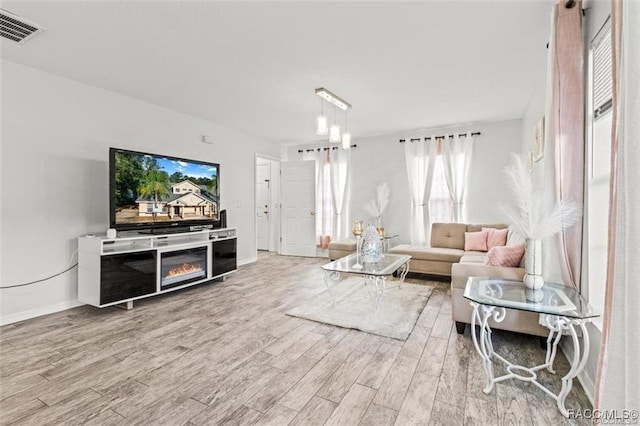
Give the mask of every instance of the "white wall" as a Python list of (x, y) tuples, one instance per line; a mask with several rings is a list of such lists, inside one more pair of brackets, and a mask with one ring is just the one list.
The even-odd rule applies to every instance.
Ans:
[[(480, 131), (482, 135), (476, 137), (470, 174), (467, 204), (467, 215), (469, 223), (491, 223), (507, 221), (498, 205), (509, 200), (504, 183), (503, 167), (508, 163), (509, 152), (519, 152), (521, 144), (521, 119), (444, 128), (435, 128), (424, 131), (408, 132), (401, 134), (354, 139), (357, 148), (352, 149), (352, 160), (350, 198), (348, 205), (348, 217), (355, 219), (360, 218), (368, 220), (368, 215), (361, 206), (374, 197), (376, 188), (381, 182), (386, 181), (391, 189), (391, 203), (383, 217), (384, 226), (389, 234), (399, 233), (402, 242), (410, 243), (410, 210), (411, 202), (408, 187), (403, 144), (399, 143), (400, 138), (422, 137), (447, 133), (459, 133)], [(287, 160), (299, 160), (302, 156), (297, 151), (306, 145), (288, 147)]]
[[(522, 119), (522, 134), (521, 138), (522, 144), (519, 152), (526, 158), (527, 153), (534, 149), (534, 130), (540, 119), (544, 117), (546, 105), (546, 87), (547, 83), (546, 78), (547, 70), (546, 55), (541, 55), (540, 59), (537, 63), (537, 77), (532, 83), (532, 94), (529, 102)], [(542, 185), (544, 180), (543, 171), (544, 159), (533, 163), (532, 181), (537, 185)]]
[[(111, 146), (221, 163), (221, 207), (228, 210), (228, 226), (238, 227), (238, 262), (255, 261), (254, 177), (255, 152), (279, 156), (278, 146), (210, 122), (3, 60), (2, 65), (2, 197), (1, 224), (2, 264), (1, 287), (43, 278), (61, 271), (68, 265), (71, 254), (77, 247), (77, 237), (87, 233), (104, 233), (109, 224), (108, 185), (108, 148)], [(0, 290), (0, 322), (5, 323), (75, 306), (77, 293), (77, 275), (75, 270), (42, 283), (16, 289)], [(212, 145), (200, 142), (203, 135), (213, 136), (216, 142)]]

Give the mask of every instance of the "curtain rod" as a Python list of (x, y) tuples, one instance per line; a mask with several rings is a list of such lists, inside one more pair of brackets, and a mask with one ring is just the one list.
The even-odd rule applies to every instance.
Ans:
[[(304, 150), (300, 149), (299, 148), (298, 153), (308, 152), (312, 152), (317, 150), (319, 152), (321, 151), (336, 150), (340, 148), (338, 146), (334, 146), (332, 147), (325, 147), (311, 148)], [(357, 146), (358, 145), (354, 144), (349, 147), (351, 148), (356, 148)]]
[[(421, 138), (412, 138), (408, 140), (413, 143), (421, 140)], [(435, 136), (434, 139), (445, 139), (446, 135), (441, 135), (439, 136)], [(471, 136), (481, 135), (481, 132), (474, 132), (470, 133), (470, 137)], [(467, 133), (462, 133), (457, 135), (460, 137), (469, 135)], [(405, 143), (407, 139), (399, 139), (400, 144), (401, 143)], [(431, 137), (425, 137), (424, 140), (431, 140)], [(453, 135), (449, 135), (449, 138), (453, 138), (455, 136)]]

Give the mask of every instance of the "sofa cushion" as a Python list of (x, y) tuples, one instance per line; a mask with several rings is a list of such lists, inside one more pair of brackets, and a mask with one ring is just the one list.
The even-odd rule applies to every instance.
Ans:
[(525, 252), (525, 244), (517, 244), (519, 245), (505, 246), (498, 246), (491, 249), (487, 254), (485, 264), (491, 266), (518, 267)]
[(431, 230), (431, 247), (457, 249), (462, 250), (464, 247), (464, 234), (467, 230), (467, 225), (458, 223), (433, 223)]
[(517, 267), (506, 267), (490, 266), (477, 263), (453, 263), (451, 271), (451, 288), (459, 288), (464, 290), (468, 278), (472, 276), (483, 277), (489, 277), (516, 280), (522, 280), (524, 275), (524, 269)]
[(488, 232), (487, 239), (487, 248), (488, 250), (494, 247), (498, 246), (502, 246), (506, 245), (508, 233), (508, 229), (484, 228), (483, 226), (482, 231)]
[(465, 232), (465, 238), (464, 251), (487, 251), (487, 242), (488, 232)]
[(459, 263), (471, 263), (484, 264), (487, 253), (483, 252), (467, 251), (468, 252), (464, 252), (463, 256), (461, 258)]
[(356, 249), (356, 240), (352, 239), (343, 239), (345, 240), (334, 241), (330, 242), (328, 248), (329, 246), (329, 249), (337, 250), (350, 251), (355, 251)]
[(464, 252), (463, 250), (447, 248), (431, 247), (416, 245), (401, 244), (394, 247), (389, 250), (390, 253), (401, 254), (407, 254), (411, 256), (413, 260), (424, 260), (455, 263), (460, 261), (460, 259)]
[(482, 228), (486, 228), (503, 229), (508, 228), (508, 225), (504, 224), (481, 224), (477, 225), (472, 224), (468, 225), (467, 226), (466, 232), (475, 232), (482, 231)]

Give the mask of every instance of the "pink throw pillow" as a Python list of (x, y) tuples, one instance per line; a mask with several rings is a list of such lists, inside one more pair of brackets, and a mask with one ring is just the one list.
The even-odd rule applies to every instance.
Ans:
[(482, 231), (488, 232), (487, 241), (487, 249), (489, 250), (494, 247), (499, 246), (505, 246), (507, 242), (508, 228), (503, 229), (487, 228), (482, 228)]
[(488, 232), (479, 231), (481, 232), (465, 232), (465, 240), (464, 251), (487, 251), (487, 240)]
[(521, 244), (509, 246), (497, 246), (490, 249), (485, 260), (485, 265), (494, 266), (518, 267), (525, 251), (525, 243)]

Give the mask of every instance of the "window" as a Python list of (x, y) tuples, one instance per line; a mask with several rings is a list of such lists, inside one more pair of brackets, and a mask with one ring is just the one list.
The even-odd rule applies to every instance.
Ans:
[(432, 186), (429, 202), (429, 216), (431, 223), (436, 222), (452, 222), (453, 218), (453, 207), (445, 176), (443, 155), (437, 155), (435, 162)]
[[(583, 284), (583, 294), (588, 297), (590, 304), (597, 310), (604, 310), (607, 265), (609, 192), (612, 113), (612, 67), (610, 23), (607, 21), (591, 43), (589, 54), (588, 113), (588, 134), (587, 157), (589, 170), (587, 174), (587, 189), (588, 193), (587, 218), (588, 227), (587, 234), (588, 245), (584, 260), (588, 265), (588, 273), (586, 279), (586, 290)], [(598, 327), (601, 323), (601, 319), (593, 321)]]

